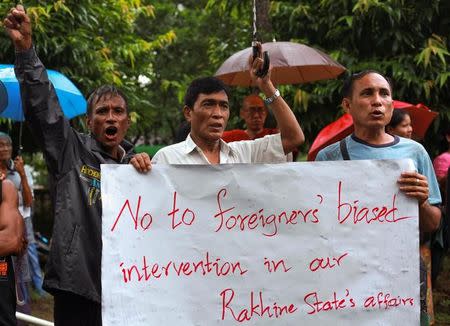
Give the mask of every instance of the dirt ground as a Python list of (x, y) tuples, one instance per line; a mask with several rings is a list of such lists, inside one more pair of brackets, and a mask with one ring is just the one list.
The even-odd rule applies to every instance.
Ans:
[[(433, 297), (436, 321), (435, 326), (450, 326), (450, 254), (448, 254), (445, 259), (443, 269), (438, 278), (433, 290)], [(44, 298), (38, 298), (36, 295), (32, 294), (33, 301), (32, 304), (32, 314), (38, 318), (42, 318), (49, 321), (53, 321), (53, 300), (51, 296)]]
[(53, 321), (53, 297), (50, 295), (45, 296), (47, 297), (42, 298), (37, 296), (37, 294), (33, 292), (32, 295), (32, 303), (31, 307), (32, 315), (35, 317), (43, 319), (49, 321)]
[(438, 278), (433, 290), (433, 299), (435, 312), (436, 326), (450, 326), (450, 254), (447, 254), (444, 263), (443, 269)]

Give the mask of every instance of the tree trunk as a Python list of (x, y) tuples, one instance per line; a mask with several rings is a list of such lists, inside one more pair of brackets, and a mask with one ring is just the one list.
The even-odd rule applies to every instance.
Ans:
[(258, 35), (258, 40), (265, 42), (272, 41), (273, 35), (273, 30), (269, 14), (270, 6), (270, 0), (256, 0), (256, 23)]

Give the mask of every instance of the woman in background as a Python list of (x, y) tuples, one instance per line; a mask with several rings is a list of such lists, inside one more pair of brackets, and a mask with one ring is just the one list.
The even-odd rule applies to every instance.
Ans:
[(386, 127), (386, 132), (392, 135), (395, 135), (406, 138), (412, 138), (412, 130), (411, 118), (408, 112), (401, 109), (395, 109), (392, 116), (391, 120)]

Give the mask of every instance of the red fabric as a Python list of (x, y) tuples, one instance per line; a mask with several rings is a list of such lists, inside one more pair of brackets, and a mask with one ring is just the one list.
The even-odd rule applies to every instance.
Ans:
[[(225, 131), (223, 134), (222, 138), (226, 143), (230, 142), (246, 140), (251, 140), (245, 130), (238, 129), (234, 129), (234, 130)], [(278, 129), (272, 128), (264, 128), (262, 132), (258, 134), (257, 134), (255, 138), (261, 138), (267, 135), (275, 134), (279, 132)]]
[(307, 159), (310, 161), (314, 161), (319, 151), (327, 146), (332, 144), (344, 138), (349, 135), (353, 132), (353, 123), (352, 116), (346, 112), (345, 114), (335, 121), (328, 125), (320, 131), (310, 148)]

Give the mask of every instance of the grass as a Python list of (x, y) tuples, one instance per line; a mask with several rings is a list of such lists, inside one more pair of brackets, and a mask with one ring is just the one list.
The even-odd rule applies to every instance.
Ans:
[(31, 295), (31, 314), (35, 317), (43, 319), (48, 321), (52, 321), (53, 323), (53, 297), (50, 295), (46, 295), (45, 297), (41, 297), (37, 295), (37, 293), (32, 290)]

